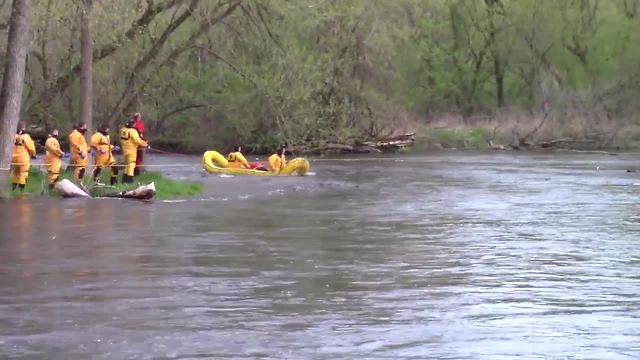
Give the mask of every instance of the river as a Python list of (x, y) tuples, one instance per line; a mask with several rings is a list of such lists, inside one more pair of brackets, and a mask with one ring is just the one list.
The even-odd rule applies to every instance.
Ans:
[(49, 359), (176, 359), (215, 358), (325, 359), (639, 359), (640, 350), (640, 173), (627, 173), (625, 169), (640, 169), (640, 153), (615, 156), (567, 153), (466, 152), (444, 151), (415, 156), (313, 159), (312, 176), (284, 178), (223, 177), (202, 173), (198, 157), (157, 157), (150, 160), (172, 176), (204, 181), (206, 194), (194, 198), (146, 203), (123, 200), (96, 200), (37, 198), (0, 201), (0, 358)]

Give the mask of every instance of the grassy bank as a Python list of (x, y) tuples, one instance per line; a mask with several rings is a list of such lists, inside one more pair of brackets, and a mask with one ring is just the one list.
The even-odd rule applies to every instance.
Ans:
[[(203, 185), (197, 182), (173, 180), (165, 177), (161, 174), (156, 172), (145, 172), (135, 178), (135, 183), (146, 184), (154, 181), (156, 189), (156, 197), (160, 199), (167, 199), (180, 197), (197, 195), (203, 191)], [(24, 192), (18, 191), (13, 191), (14, 196), (26, 195), (35, 196), (56, 196), (55, 190), (52, 194), (48, 190), (48, 186), (46, 173), (36, 168), (31, 168), (27, 185)], [(125, 184), (119, 183), (116, 187), (104, 186), (96, 186), (88, 175), (85, 179), (85, 185), (90, 191), (92, 196), (98, 196), (113, 192), (127, 190), (135, 188), (138, 184)], [(69, 172), (65, 172), (61, 175), (61, 179), (65, 178), (73, 181), (73, 175)], [(109, 177), (108, 172), (103, 171), (103, 182), (109, 182)], [(120, 174), (120, 181), (122, 176)]]
[(579, 150), (640, 149), (640, 126), (634, 118), (610, 120), (591, 114), (586, 115), (560, 111), (551, 111), (547, 114), (541, 113), (533, 114), (516, 111), (505, 111), (497, 114), (466, 117), (454, 114), (433, 116), (427, 120), (413, 118), (406, 126), (416, 131), (416, 143), (413, 151), (446, 148), (469, 149), (485, 149), (500, 145), (505, 146), (514, 145), (525, 147), (524, 142), (534, 147), (562, 148)]

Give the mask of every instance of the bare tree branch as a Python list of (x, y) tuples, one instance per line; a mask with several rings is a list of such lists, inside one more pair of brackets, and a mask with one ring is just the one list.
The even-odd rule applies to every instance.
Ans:
[(182, 112), (193, 109), (200, 108), (213, 108), (213, 106), (208, 104), (189, 104), (191, 105), (187, 105), (179, 107), (164, 114), (160, 117), (159, 122), (163, 122), (167, 120), (168, 118), (181, 112)]
[[(194, 46), (198, 38), (199, 38), (208, 32), (213, 26), (227, 17), (230, 16), (243, 0), (231, 0), (216, 7), (216, 12), (226, 4), (228, 6), (226, 10), (212, 19), (211, 20), (207, 19), (201, 22), (201, 23), (197, 30), (193, 32), (187, 41), (183, 45), (179, 46), (175, 49), (157, 66), (156, 71), (164, 66), (175, 63), (176, 59), (183, 53), (187, 51), (198, 47)], [(136, 89), (133, 89), (133, 93), (127, 103), (123, 108), (124, 113), (129, 112), (135, 103), (135, 100), (144, 89), (146, 82), (143, 82), (143, 85)]]
[[(143, 58), (138, 61), (129, 76), (127, 85), (121, 97), (114, 107), (108, 119), (108, 123), (111, 124), (115, 122), (116, 117), (120, 115), (121, 110), (126, 98), (133, 88), (138, 74), (142, 72), (146, 67), (158, 54), (162, 49), (173, 32), (178, 28), (188, 19), (192, 16), (194, 11), (202, 0), (191, 0), (191, 1), (187, 9), (174, 21), (170, 23), (159, 38), (148, 51)], [(135, 99), (137, 94), (133, 94)]]
[[(150, 24), (157, 15), (164, 11), (173, 7), (177, 4), (185, 0), (167, 0), (157, 4), (152, 0), (147, 0), (147, 9), (132, 25), (130, 29), (126, 31), (124, 35), (113, 42), (94, 50), (93, 55), (93, 62), (95, 63), (107, 57), (123, 46), (126, 41), (131, 41), (141, 34), (146, 27)], [(52, 86), (44, 90), (38, 103), (47, 103), (57, 94), (63, 92), (80, 73), (81, 66), (78, 62), (70, 71), (58, 77), (55, 81)]]

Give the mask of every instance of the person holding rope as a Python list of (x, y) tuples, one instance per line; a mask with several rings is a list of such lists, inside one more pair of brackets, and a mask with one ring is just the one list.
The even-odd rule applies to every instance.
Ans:
[[(133, 117), (133, 128), (137, 130), (139, 136), (142, 140), (146, 141), (144, 124), (140, 113), (136, 112)], [(144, 153), (144, 148), (137, 148), (136, 161), (136, 165), (134, 171), (134, 176), (138, 176), (142, 170)]]
[(87, 130), (87, 125), (83, 122), (79, 122), (74, 126), (74, 130), (69, 134), (70, 152), (70, 166), (72, 166), (75, 177), (82, 183), (88, 162), (88, 146), (84, 135)]
[(45, 165), (48, 175), (48, 181), (49, 191), (53, 190), (56, 182), (58, 181), (62, 164), (62, 159), (65, 155), (61, 150), (60, 145), (58, 140), (59, 132), (58, 128), (53, 128), (49, 131), (45, 145), (46, 154), (45, 157)]
[(92, 176), (95, 183), (100, 184), (100, 177), (99, 177), (103, 167), (110, 167), (111, 169), (110, 185), (113, 186), (117, 184), (118, 174), (118, 170), (116, 161), (112, 152), (118, 148), (111, 144), (109, 133), (109, 126), (103, 123), (96, 132), (91, 136), (91, 148), (94, 152), (94, 163), (95, 167)]
[(138, 149), (142, 147), (149, 147), (148, 143), (140, 137), (139, 133), (134, 127), (134, 119), (132, 118), (125, 123), (125, 127), (120, 129), (119, 136), (124, 159), (124, 166), (123, 183), (132, 183), (135, 175), (135, 171)]
[(11, 172), (12, 189), (14, 190), (19, 187), (21, 191), (23, 191), (27, 183), (30, 166), (30, 162), (31, 158), (35, 158), (36, 152), (35, 144), (28, 133), (26, 133), (26, 127), (25, 123), (21, 122), (18, 125), (17, 131), (14, 142), (14, 149), (12, 157)]

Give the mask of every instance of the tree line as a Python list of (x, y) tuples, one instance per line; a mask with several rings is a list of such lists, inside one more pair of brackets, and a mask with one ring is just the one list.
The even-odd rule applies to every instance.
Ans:
[[(529, 113), (531, 123), (546, 108), (553, 108), (554, 118), (545, 125), (572, 129), (578, 118), (582, 131), (635, 125), (637, 106), (633, 96), (639, 86), (640, 26), (639, 0), (200, 0), (31, 0), (29, 48), (26, 59), (21, 114), (28, 123), (66, 128), (80, 119), (92, 124), (109, 123), (113, 129), (136, 110), (143, 113), (154, 143), (184, 151), (226, 147), (239, 142), (260, 151), (283, 142), (294, 144), (325, 141), (342, 142), (369, 139), (393, 134), (403, 127), (430, 123), (442, 116), (457, 116), (467, 125), (503, 112)], [(0, 41), (8, 40), (12, 1), (0, 1)], [(7, 51), (1, 58), (5, 63), (10, 57)]]

